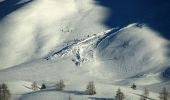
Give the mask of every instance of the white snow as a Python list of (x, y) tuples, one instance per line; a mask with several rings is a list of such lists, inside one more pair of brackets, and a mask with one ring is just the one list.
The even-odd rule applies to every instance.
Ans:
[[(58, 45), (59, 45), (66, 40), (72, 40), (76, 38), (82, 38), (85, 36), (100, 32), (106, 29), (101, 23), (104, 19), (102, 15), (105, 13), (105, 8), (100, 7), (96, 6), (92, 6), (91, 0), (87, 0), (87, 2), (74, 0), (34, 0), (28, 4), (20, 9), (8, 15), (0, 24), (0, 34), (1, 32), (0, 41), (1, 45), (0, 46), (0, 53), (3, 55), (0, 57), (1, 69), (11, 67), (25, 62), (29, 60), (34, 59), (40, 58), (49, 53), (49, 51), (53, 49)], [(82, 4), (83, 2), (84, 6), (76, 6)]]
[[(157, 34), (160, 34), (145, 24), (138, 28), (138, 23), (133, 23), (123, 28), (114, 28), (110, 29), (102, 24), (102, 23), (109, 14), (109, 9), (94, 4), (93, 0), (33, 0), (33, 1), (21, 8), (11, 13), (0, 22), (0, 83), (7, 83), (12, 94), (12, 100), (67, 100), (70, 95), (75, 100), (110, 100), (114, 99), (117, 89), (120, 88), (125, 94), (127, 100), (136, 100), (140, 98), (133, 93), (141, 94), (145, 86), (150, 90), (150, 97), (157, 100), (159, 91), (163, 86), (170, 90), (169, 80), (164, 81), (162, 77), (162, 72), (170, 65), (169, 61), (170, 59), (167, 55), (168, 50), (166, 47), (170, 42)], [(86, 84), (90, 81), (94, 81), (96, 86), (97, 94), (93, 96), (86, 95), (84, 92), (86, 88)], [(24, 86), (29, 87), (34, 80), (40, 85), (44, 82), (47, 86), (47, 90), (32, 91)], [(59, 79), (64, 79), (66, 86), (63, 92), (56, 91), (54, 87)], [(130, 87), (134, 82), (137, 86), (137, 90), (132, 90)], [(20, 0), (20, 4), (28, 1), (26, 0)]]

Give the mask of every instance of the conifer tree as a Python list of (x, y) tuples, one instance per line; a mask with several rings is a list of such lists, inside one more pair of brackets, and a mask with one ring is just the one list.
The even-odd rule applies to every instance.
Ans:
[(170, 96), (168, 90), (167, 92), (166, 88), (163, 88), (161, 92), (160, 93), (160, 97), (159, 95), (160, 100), (170, 100)]
[(123, 91), (122, 93), (120, 89), (119, 88), (116, 94), (115, 100), (124, 100), (125, 98), (124, 93), (123, 95)]
[(86, 92), (88, 95), (92, 95), (96, 94), (95, 86), (93, 81), (90, 81), (87, 86), (86, 91)]
[(8, 88), (6, 84), (1, 84), (0, 87), (0, 100), (9, 100), (11, 97), (10, 90), (9, 92)]
[(46, 85), (44, 84), (43, 83), (40, 89), (46, 89)]
[(133, 85), (130, 87), (135, 90), (136, 88), (136, 86), (134, 82)]

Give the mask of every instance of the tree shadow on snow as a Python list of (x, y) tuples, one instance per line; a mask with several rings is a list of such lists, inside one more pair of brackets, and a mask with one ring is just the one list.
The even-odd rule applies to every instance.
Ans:
[(105, 98), (93, 97), (89, 97), (90, 99), (97, 100), (115, 100), (112, 98)]
[(58, 92), (65, 93), (77, 95), (87, 95), (84, 91), (70, 90), (66, 90), (60, 91), (56, 89), (43, 89), (41, 90), (29, 93), (28, 94), (38, 93), (49, 92), (55, 92), (53, 91)]
[(56, 89), (41, 89), (43, 90), (34, 91), (27, 94), (41, 93), (46, 92), (50, 92), (59, 91)]
[(88, 95), (83, 91), (79, 91), (75, 90), (71, 91), (73, 90), (67, 90), (63, 91), (63, 92), (76, 95)]
[(127, 24), (136, 23), (142, 23), (146, 24), (155, 30), (161, 33), (161, 35), (165, 37), (166, 39), (170, 39), (170, 33), (169, 35), (170, 30), (169, 25), (170, 27), (170, 0), (94, 0), (95, 2), (95, 4), (100, 5), (106, 7), (110, 9), (110, 14), (106, 20), (102, 23), (112, 28), (115, 27), (123, 27), (129, 25)]
[(0, 19), (1, 21), (4, 17), (13, 12), (27, 4), (33, 1), (34, 0), (29, 0), (22, 3), (18, 3), (22, 0), (6, 0), (1, 2), (0, 3)]

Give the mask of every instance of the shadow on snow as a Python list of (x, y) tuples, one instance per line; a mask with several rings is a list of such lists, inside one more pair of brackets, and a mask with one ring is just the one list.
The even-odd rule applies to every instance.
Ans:
[(90, 99), (95, 100), (115, 100), (112, 98), (105, 98), (93, 97), (89, 97)]
[[(29, 3), (33, 1), (34, 0), (25, 1), (24, 3), (19, 3), (20, 1), (22, 0), (7, 0), (0, 2), (0, 19), (1, 21), (4, 17), (18, 9)], [(19, 4), (17, 4), (18, 2)]]
[(143, 23), (148, 25), (155, 30), (161, 33), (161, 35), (165, 37), (166, 39), (170, 39), (170, 33), (169, 35), (170, 30), (169, 25), (170, 27), (170, 1), (168, 0), (94, 0), (95, 2), (95, 4), (99, 5), (104, 6), (110, 9), (110, 14), (106, 20), (103, 23), (108, 26), (112, 28), (115, 27), (123, 27), (128, 25), (132, 23)]

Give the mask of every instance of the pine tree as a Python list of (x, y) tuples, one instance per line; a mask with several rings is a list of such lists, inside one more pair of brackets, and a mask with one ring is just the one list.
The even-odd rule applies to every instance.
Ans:
[(1, 86), (0, 84), (0, 100), (9, 100), (11, 97), (10, 90), (9, 92), (8, 88), (6, 84), (2, 84)]
[(63, 80), (60, 80), (57, 84), (57, 88), (59, 91), (63, 91), (64, 87), (65, 89), (65, 84)]
[(133, 85), (130, 87), (135, 90), (136, 88), (136, 86), (134, 82)]
[(44, 84), (43, 83), (40, 89), (46, 89), (46, 85)]
[(35, 91), (37, 91), (39, 88), (37, 82), (34, 81), (31, 85), (31, 89)]
[(86, 91), (86, 92), (88, 95), (92, 95), (96, 94), (95, 86), (93, 81), (90, 81), (87, 86)]
[(160, 100), (169, 100), (170, 96), (168, 90), (167, 92), (166, 88), (163, 88), (161, 92), (160, 93), (160, 97), (159, 95)]
[(124, 100), (125, 98), (124, 93), (123, 95), (123, 91), (122, 93), (120, 89), (119, 88), (116, 94), (115, 100)]
[(147, 100), (148, 95), (149, 97), (149, 92), (147, 88), (145, 88), (143, 94), (143, 96), (139, 99), (142, 100)]

